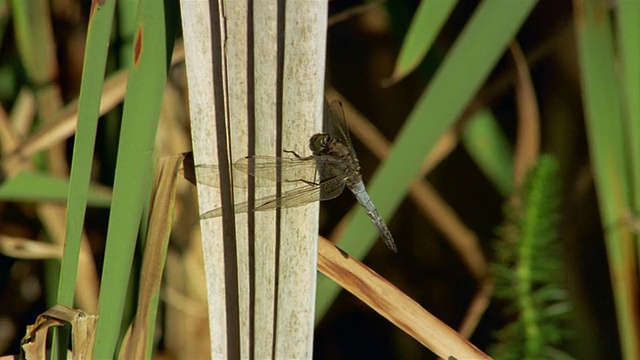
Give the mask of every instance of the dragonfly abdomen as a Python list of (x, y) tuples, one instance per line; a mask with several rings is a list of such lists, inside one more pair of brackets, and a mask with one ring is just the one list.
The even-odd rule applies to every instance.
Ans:
[(388, 248), (394, 252), (398, 252), (392, 235), (386, 224), (378, 212), (375, 206), (367, 193), (362, 181), (361, 180), (357, 182), (349, 182), (348, 185), (358, 201), (365, 210), (370, 219), (378, 231)]

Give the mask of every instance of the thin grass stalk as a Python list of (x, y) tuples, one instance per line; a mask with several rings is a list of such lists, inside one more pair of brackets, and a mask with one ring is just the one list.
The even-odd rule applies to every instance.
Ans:
[(608, 257), (622, 351), (625, 359), (640, 359), (640, 319), (637, 311), (640, 306), (637, 289), (638, 279), (635, 236), (628, 224), (624, 224), (624, 220), (629, 218), (629, 210), (633, 208), (632, 187), (627, 149), (631, 148), (626, 135), (629, 130), (625, 125), (626, 107), (620, 101), (623, 88), (617, 69), (613, 34), (606, 2), (601, 0), (574, 0), (576, 29), (577, 34), (587, 132), (602, 223), (605, 230), (605, 242)]

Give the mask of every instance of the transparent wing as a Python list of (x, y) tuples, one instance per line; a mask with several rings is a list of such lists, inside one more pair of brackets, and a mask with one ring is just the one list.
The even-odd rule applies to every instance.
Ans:
[[(218, 188), (220, 187), (220, 178), (219, 167), (216, 165), (206, 164), (196, 165), (197, 183)], [(234, 188), (247, 188), (249, 181), (248, 182), (249, 175), (246, 173), (232, 167), (233, 175)], [(255, 181), (254, 183), (256, 187), (271, 187), (275, 186), (274, 181)]]
[(355, 151), (352, 144), (350, 137), (348, 128), (345, 117), (344, 112), (343, 106), (341, 101), (336, 99), (331, 102), (329, 109), (329, 114), (333, 127), (332, 131), (332, 135), (336, 136), (338, 139), (342, 139), (344, 143), (346, 143), (353, 156), (355, 156)]
[[(314, 183), (319, 183), (330, 178), (343, 175), (347, 169), (342, 159), (330, 156), (315, 156), (304, 158), (298, 158), (294, 156), (288, 157), (258, 156), (253, 156), (241, 159), (235, 162), (233, 167), (234, 187), (239, 188), (247, 188), (249, 174), (256, 178), (255, 187), (273, 187), (278, 179), (278, 171), (280, 174), (282, 183), (293, 182), (301, 180)], [(219, 188), (219, 169), (217, 165), (202, 164), (195, 166), (198, 183)]]
[(330, 156), (314, 156), (303, 158), (287, 157), (253, 156), (241, 159), (234, 163), (234, 168), (242, 172), (253, 176), (257, 178), (269, 180), (273, 182), (278, 181), (278, 174), (280, 174), (280, 181), (284, 183), (289, 182), (303, 181), (319, 183), (333, 177), (339, 176), (346, 171), (346, 167), (342, 159)]
[(206, 185), (214, 187), (219, 187), (219, 169), (217, 165), (202, 164), (200, 165), (196, 165), (195, 167), (197, 182)]
[[(309, 184), (302, 182), (303, 186), (287, 191), (280, 197), (273, 195), (261, 198), (255, 200), (255, 206), (254, 211), (264, 211), (274, 209), (278, 207), (287, 208), (302, 206), (313, 202), (332, 199), (338, 196), (343, 192), (345, 185), (345, 181), (343, 177), (336, 177), (319, 184)], [(214, 218), (222, 215), (222, 208), (216, 208), (201, 215), (202, 219)], [(248, 202), (244, 202), (234, 205), (235, 213), (241, 213), (249, 211)]]

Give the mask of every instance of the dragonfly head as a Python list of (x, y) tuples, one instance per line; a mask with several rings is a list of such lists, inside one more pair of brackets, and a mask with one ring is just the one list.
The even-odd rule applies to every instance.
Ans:
[(310, 140), (309, 146), (311, 151), (316, 155), (324, 154), (324, 155), (328, 154), (330, 150), (329, 145), (333, 140), (329, 134), (325, 133), (320, 133), (312, 136)]

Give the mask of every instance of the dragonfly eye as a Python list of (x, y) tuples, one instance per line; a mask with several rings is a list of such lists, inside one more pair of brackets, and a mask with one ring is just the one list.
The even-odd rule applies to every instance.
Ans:
[(330, 135), (326, 134), (316, 134), (310, 138), (310, 148), (313, 153), (322, 152), (326, 151), (328, 145), (331, 141), (331, 139)]

